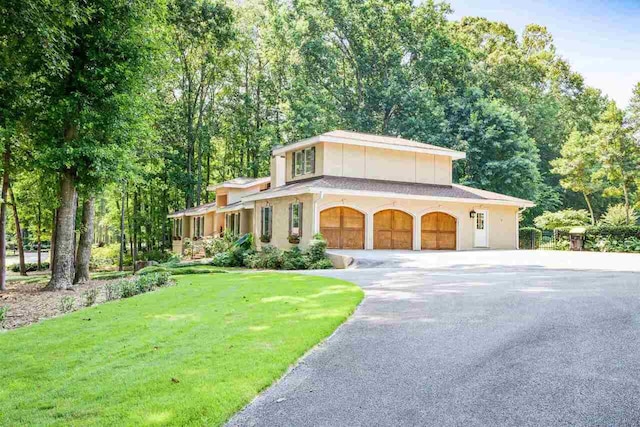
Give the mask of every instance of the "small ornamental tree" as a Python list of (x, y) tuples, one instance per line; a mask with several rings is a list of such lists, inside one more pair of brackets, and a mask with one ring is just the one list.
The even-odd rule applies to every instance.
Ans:
[(541, 215), (535, 218), (534, 221), (536, 227), (546, 230), (553, 230), (560, 227), (581, 226), (588, 225), (590, 221), (590, 214), (585, 210), (566, 209), (558, 212), (545, 212)]

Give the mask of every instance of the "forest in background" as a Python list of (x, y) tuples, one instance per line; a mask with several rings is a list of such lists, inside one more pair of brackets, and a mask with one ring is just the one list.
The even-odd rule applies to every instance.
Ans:
[(335, 129), (393, 135), (464, 151), (468, 159), (455, 162), (454, 181), (531, 200), (538, 206), (525, 212), (522, 225), (530, 225), (539, 214), (570, 208), (589, 210), (592, 222), (602, 216), (610, 205), (622, 204), (629, 222), (638, 203), (640, 120), (640, 84), (629, 106), (623, 111), (596, 88), (591, 88), (555, 50), (551, 33), (533, 22), (519, 35), (505, 23), (472, 16), (453, 22), (447, 3), (382, 0), (247, 0), (242, 2), (202, 0), (101, 0), (91, 2), (64, 0), (5, 0), (0, 6), (0, 138), (3, 148), (3, 173), (0, 250), (6, 233), (9, 242), (33, 247), (52, 240), (55, 251), (50, 289), (65, 288), (87, 278), (91, 243), (125, 241), (129, 255), (168, 248), (171, 244), (171, 226), (166, 213), (211, 201), (206, 185), (239, 176), (267, 176), (271, 148)]

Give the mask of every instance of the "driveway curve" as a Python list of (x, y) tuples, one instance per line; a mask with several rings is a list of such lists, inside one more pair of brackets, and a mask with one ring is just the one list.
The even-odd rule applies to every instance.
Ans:
[[(365, 290), (365, 299), (355, 314), (326, 341), (311, 352), (283, 378), (228, 422), (233, 426), (530, 425), (640, 425), (640, 255), (612, 257), (608, 254), (571, 254), (562, 252), (490, 251), (479, 253), (452, 252), (447, 254), (419, 253), (353, 253), (358, 265), (353, 269), (310, 273), (335, 277), (355, 282)], [(575, 255), (587, 255), (587, 261)]]

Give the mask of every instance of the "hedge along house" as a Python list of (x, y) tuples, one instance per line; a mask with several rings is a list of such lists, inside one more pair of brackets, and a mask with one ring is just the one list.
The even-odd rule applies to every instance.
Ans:
[[(323, 233), (329, 248), (352, 249), (466, 250), (478, 248), (513, 249), (518, 247), (519, 211), (535, 205), (529, 201), (452, 183), (452, 161), (465, 158), (465, 153), (406, 139), (342, 131), (334, 131), (274, 149), (272, 153), (270, 178), (261, 178), (260, 185), (252, 184), (241, 194), (226, 183), (208, 188), (216, 193), (216, 206), (208, 208), (216, 219), (213, 236), (229, 228), (235, 235), (251, 230), (256, 237), (257, 248), (268, 243), (284, 249), (296, 245), (306, 247), (315, 233)], [(236, 199), (223, 205), (218, 197), (225, 194)], [(195, 235), (193, 228), (182, 228), (183, 236)], [(205, 214), (204, 233), (209, 230)], [(236, 212), (241, 215), (230, 219)]]

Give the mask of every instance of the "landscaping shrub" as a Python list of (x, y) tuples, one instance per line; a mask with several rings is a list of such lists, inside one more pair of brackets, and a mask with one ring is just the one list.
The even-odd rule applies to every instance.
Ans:
[(330, 259), (326, 258), (324, 258), (317, 261), (313, 262), (309, 265), (309, 269), (315, 270), (320, 269), (329, 269), (333, 268), (333, 264)]
[(297, 245), (284, 252), (277, 248), (271, 245), (263, 245), (260, 252), (246, 254), (244, 265), (249, 268), (264, 269), (300, 270), (311, 269), (324, 269), (333, 267), (332, 263), (326, 256), (326, 251), (327, 243), (320, 234), (316, 234), (310, 242), (306, 251), (301, 251)]
[[(26, 272), (43, 271), (49, 269), (50, 265), (49, 262), (43, 262), (42, 261), (40, 270), (39, 271), (37, 267), (37, 263), (25, 263), (25, 266)], [(19, 264), (13, 264), (9, 267), (12, 272), (19, 272), (20, 268)]]
[(296, 245), (290, 249), (283, 252), (282, 270), (304, 270), (309, 268), (310, 262), (309, 257), (304, 254)]
[(606, 212), (603, 216), (600, 221), (603, 226), (617, 227), (622, 226), (635, 225), (638, 220), (638, 216), (634, 209), (630, 207), (629, 217), (629, 221), (627, 221), (626, 210), (624, 204), (618, 204), (609, 206)]
[[(120, 243), (113, 243), (115, 244), (106, 245), (102, 247), (93, 247), (91, 253), (90, 268), (94, 270), (96, 269), (118, 265), (120, 252)], [(124, 259), (124, 265), (132, 265), (132, 258), (130, 254), (125, 254)]]
[(104, 287), (105, 295), (105, 299), (106, 301), (110, 301), (118, 299), (120, 295), (120, 283), (118, 282), (116, 283), (112, 283), (108, 284)]
[(245, 259), (245, 264), (248, 268), (259, 269), (282, 269), (283, 255), (281, 250), (274, 246), (270, 245), (263, 245), (261, 251), (248, 255)]
[[(613, 252), (640, 252), (640, 226), (616, 226), (598, 225), (600, 226), (585, 227), (585, 234), (584, 249), (590, 251)], [(556, 240), (558, 245), (562, 245), (568, 249), (569, 245), (569, 232), (572, 227), (565, 227), (555, 230)]]
[(245, 253), (249, 251), (248, 250), (239, 245), (235, 245), (225, 252), (222, 252), (215, 255), (212, 260), (211, 265), (219, 267), (242, 267), (244, 264)]
[(64, 296), (60, 301), (60, 308), (63, 313), (66, 313), (72, 311), (75, 305), (76, 301), (74, 297), (68, 296)]
[(160, 263), (164, 263), (174, 258), (176, 256), (170, 252), (167, 251), (157, 250), (158, 249), (145, 252), (138, 255), (138, 260), (147, 261), (154, 261)]
[(314, 235), (312, 240), (310, 241), (309, 246), (307, 251), (310, 258), (311, 262), (317, 262), (326, 259), (326, 255), (327, 243), (321, 234), (317, 233), (319, 234)]
[(542, 231), (536, 228), (532, 227), (522, 227), (519, 231), (519, 249), (539, 249), (540, 243), (542, 239)]
[(0, 327), (3, 327), (4, 323), (6, 320), (8, 314), (9, 308), (5, 306), (1, 307), (0, 308)]
[(228, 251), (233, 244), (233, 240), (230, 238), (219, 238), (205, 237), (204, 240), (205, 257), (213, 257), (218, 254)]
[(584, 210), (565, 209), (557, 212), (545, 212), (534, 219), (535, 226), (540, 229), (551, 230), (562, 227), (579, 226), (585, 226), (591, 224), (591, 218), (588, 211)]
[(84, 307), (88, 307), (92, 306), (96, 302), (98, 294), (98, 289), (94, 288), (87, 291), (83, 293)]

